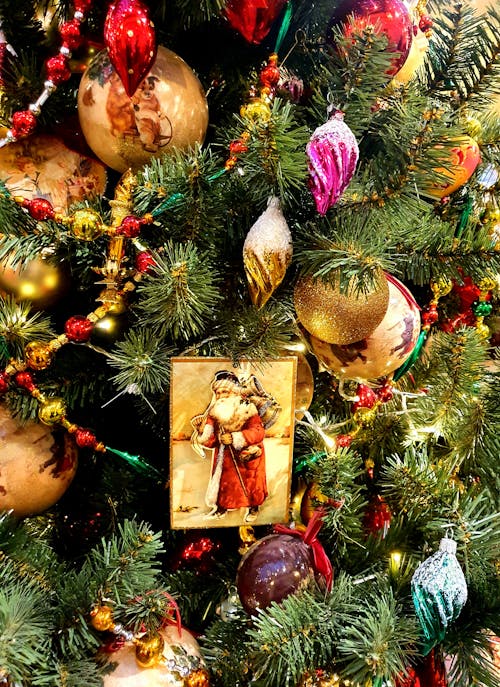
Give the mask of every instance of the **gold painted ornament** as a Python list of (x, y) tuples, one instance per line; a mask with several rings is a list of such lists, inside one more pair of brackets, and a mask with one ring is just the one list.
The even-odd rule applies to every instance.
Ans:
[(38, 413), (38, 419), (44, 424), (50, 426), (57, 424), (66, 416), (67, 410), (66, 405), (63, 399), (59, 397), (49, 397), (40, 402)]
[(91, 610), (90, 615), (91, 618), (90, 623), (95, 630), (102, 632), (109, 631), (113, 629), (115, 625), (113, 618), (113, 612), (111, 607), (107, 605), (103, 605), (101, 606), (97, 606)]
[(426, 194), (434, 198), (441, 199), (451, 194), (461, 188), (472, 176), (481, 161), (481, 156), (479, 147), (475, 140), (469, 136), (465, 135), (453, 140), (454, 145), (445, 149), (444, 146), (436, 146), (436, 149), (443, 149), (445, 159), (439, 167), (435, 168), (435, 171), (442, 175), (444, 179), (423, 185), (421, 190)]
[[(367, 380), (386, 376), (401, 366), (410, 355), (417, 341), (420, 331), (420, 319), (419, 308), (408, 289), (399, 281), (392, 277), (389, 283), (389, 303), (384, 318), (371, 334), (364, 339), (345, 345), (327, 343), (313, 336), (308, 337), (312, 351), (319, 361), (328, 371), (346, 379)], [(369, 416), (364, 416), (365, 421), (369, 420)]]
[(282, 212), (280, 202), (277, 197), (270, 197), (267, 208), (250, 229), (246, 237), (243, 248), (243, 256), (245, 272), (247, 277), (252, 303), (258, 308), (262, 308), (282, 281), (292, 258), (292, 236), (285, 218)]
[(362, 339), (370, 334), (381, 322), (386, 312), (389, 300), (389, 286), (385, 276), (381, 270), (373, 288), (365, 293), (357, 292), (350, 285), (345, 292), (341, 293), (338, 281), (333, 283), (307, 276), (299, 279), (294, 290), (294, 304), (298, 320), (308, 333), (324, 342), (345, 345)]
[(54, 264), (42, 258), (36, 258), (28, 263), (22, 268), (18, 266), (13, 267), (8, 259), (0, 265), (0, 289), (13, 297), (18, 301), (28, 300), (36, 310), (50, 307), (63, 297), (69, 286), (69, 278), (65, 267), (60, 263)]
[(88, 144), (98, 158), (111, 168), (123, 172), (129, 168), (136, 170), (148, 162), (151, 158), (167, 154), (176, 149), (184, 150), (203, 142), (208, 124), (208, 107), (204, 91), (197, 77), (187, 64), (176, 53), (160, 46), (153, 66), (132, 97), (128, 96), (118, 75), (112, 66), (106, 50), (99, 52), (91, 62), (82, 77), (78, 94), (78, 110), (81, 128)]
[(48, 342), (38, 341), (33, 341), (26, 345), (25, 350), (25, 359), (27, 366), (34, 370), (42, 370), (47, 368), (51, 364), (55, 351), (52, 350)]
[(76, 446), (68, 433), (52, 433), (49, 427), (33, 422), (22, 424), (13, 417), (4, 405), (0, 405), (0, 510), (7, 511), (12, 510), (14, 515), (21, 518), (41, 513), (56, 503), (63, 495), (73, 479), (77, 469), (78, 457)]
[(89, 209), (80, 209), (74, 212), (69, 223), (70, 225), (71, 231), (77, 239), (85, 241), (93, 241), (103, 233), (104, 228), (102, 219), (96, 211)]
[[(111, 671), (103, 676), (103, 687), (168, 687), (209, 687), (209, 677), (196, 640), (188, 631), (182, 628), (180, 634), (176, 626), (170, 624), (158, 632), (159, 639), (155, 638), (156, 633), (149, 633), (134, 640), (134, 643), (128, 643), (108, 657)], [(140, 667), (143, 662), (151, 662), (151, 667)], [(164, 646), (159, 654), (162, 641)]]

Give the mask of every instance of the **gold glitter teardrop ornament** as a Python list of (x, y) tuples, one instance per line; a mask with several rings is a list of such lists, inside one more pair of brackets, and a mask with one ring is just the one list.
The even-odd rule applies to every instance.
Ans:
[(366, 292), (355, 291), (354, 284), (348, 286), (345, 292), (341, 293), (338, 280), (334, 283), (308, 276), (302, 278), (297, 282), (294, 293), (294, 303), (298, 320), (309, 333), (324, 342), (345, 345), (366, 338), (377, 327), (384, 317), (389, 303), (389, 288), (387, 280), (381, 269), (372, 289)]
[(248, 233), (244, 243), (243, 252), (244, 266), (249, 286), (249, 290), (252, 302), (259, 309), (264, 306), (283, 279), (292, 258), (292, 237), (285, 218), (281, 210), (280, 200), (276, 197), (271, 197), (268, 202), (268, 207), (251, 228)]

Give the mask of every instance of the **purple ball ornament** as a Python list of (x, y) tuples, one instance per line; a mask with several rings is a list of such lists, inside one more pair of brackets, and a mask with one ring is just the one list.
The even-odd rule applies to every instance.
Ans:
[(359, 156), (359, 148), (355, 137), (351, 130), (344, 121), (344, 114), (337, 109), (327, 122), (315, 130), (306, 148), (310, 178), (310, 187), (314, 198), (317, 211), (323, 216), (337, 202), (349, 184), (354, 174)]
[[(386, 35), (388, 41), (387, 51), (400, 54), (391, 61), (391, 66), (387, 73), (392, 76), (402, 67), (408, 55), (411, 46), (413, 34), (413, 27), (409, 9), (402, 0), (343, 0), (335, 10), (330, 19), (328, 31), (330, 37), (332, 27), (342, 24), (344, 25), (344, 35), (348, 36), (354, 32), (361, 33), (369, 25), (374, 26), (377, 33)], [(354, 17), (351, 24), (348, 17)]]
[(322, 578), (329, 590), (331, 587), (333, 575), (331, 564), (322, 546), (316, 537), (322, 524), (322, 513), (319, 509), (313, 514), (306, 531), (292, 530), (280, 525), (274, 527), (275, 533), (267, 536), (253, 544), (243, 557), (237, 571), (237, 588), (239, 597), (245, 611), (253, 616), (261, 609), (265, 609), (273, 602), (279, 603), (288, 596), (308, 586), (316, 578), (320, 584)]

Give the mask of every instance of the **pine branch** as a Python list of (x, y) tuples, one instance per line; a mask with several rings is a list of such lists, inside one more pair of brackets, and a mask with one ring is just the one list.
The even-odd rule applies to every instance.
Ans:
[(249, 683), (250, 675), (247, 641), (248, 623), (246, 619), (243, 621), (239, 620), (229, 622), (217, 621), (210, 626), (202, 640), (202, 648), (203, 656), (210, 670), (214, 687), (244, 687)]
[(41, 312), (32, 313), (30, 304), (26, 302), (17, 303), (12, 296), (0, 297), (0, 337), (4, 340), (1, 349), (1, 356), (6, 363), (12, 357), (19, 359), (24, 359), (24, 351), (26, 344), (32, 341), (49, 341), (54, 337), (49, 318), (44, 316)]
[(207, 253), (202, 253), (190, 241), (183, 245), (177, 245), (169, 241), (164, 247), (164, 253), (154, 253), (155, 264), (153, 274), (147, 276), (139, 287), (140, 302), (138, 307), (140, 324), (155, 327), (157, 332), (162, 330), (168, 333), (175, 339), (187, 339), (200, 334), (213, 314), (215, 305), (222, 299), (216, 285), (219, 280), (211, 265), (211, 256)]

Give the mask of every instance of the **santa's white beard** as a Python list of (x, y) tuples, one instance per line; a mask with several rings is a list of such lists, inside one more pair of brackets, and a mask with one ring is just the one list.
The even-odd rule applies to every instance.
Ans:
[(225, 431), (230, 432), (240, 431), (249, 418), (257, 414), (257, 409), (254, 404), (243, 400), (238, 396), (229, 396), (215, 401), (209, 412), (210, 416), (214, 418)]

